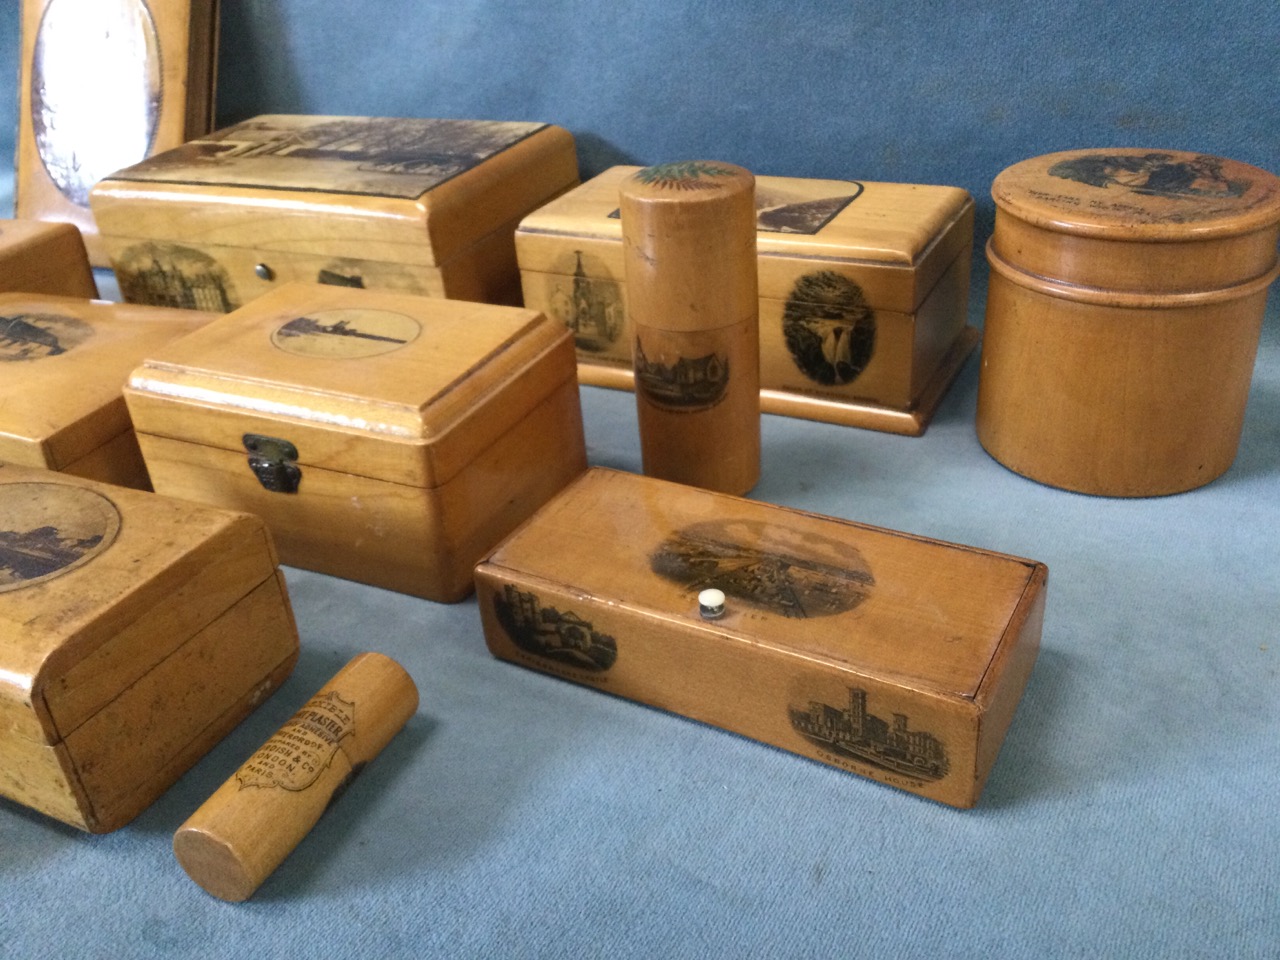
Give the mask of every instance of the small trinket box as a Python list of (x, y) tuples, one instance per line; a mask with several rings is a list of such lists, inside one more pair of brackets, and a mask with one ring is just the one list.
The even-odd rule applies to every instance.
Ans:
[(96, 298), (98, 293), (80, 232), (74, 225), (26, 220), (0, 220), (0, 292), (19, 292), (83, 298)]
[(156, 491), (264, 516), (286, 563), (437, 600), (455, 602), (472, 591), (471, 568), (482, 555), (587, 466), (571, 336), (564, 327), (536, 312), (515, 308), (300, 283), (285, 286), (154, 354), (132, 374), (125, 395)]
[(687, 716), (956, 807), (976, 804), (1037, 657), (1048, 570), (1038, 563), (596, 467), (564, 491), (490, 554), (476, 569), (478, 602), (488, 647), (498, 658)]
[(283, 682), (295, 664), (299, 642), (278, 562), (263, 524), (257, 518), (39, 470), (0, 464), (0, 794), (91, 833), (112, 831), (135, 817)]
[(174, 339), (192, 331), (214, 318), (213, 314), (32, 294), (0, 294), (0, 461), (53, 470), (120, 485), (149, 489), (149, 482), (124, 401), (123, 388), (129, 373), (145, 356)]
[(519, 285), (513, 237), (522, 216), (578, 183), (575, 144), (567, 130), (541, 123), (276, 115), (253, 118), (111, 174), (94, 188), (91, 202), (125, 300), (134, 302), (230, 311), (288, 281), (306, 281), (484, 302), (519, 304)]
[[(911, 435), (921, 435), (979, 335), (966, 325), (973, 236), (973, 201), (965, 190), (952, 187), (757, 176), (756, 185), (761, 401), (762, 411)], [(574, 331), (582, 383), (622, 389), (633, 389), (633, 334), (627, 316), (618, 188), (640, 167), (618, 166), (607, 171), (524, 218), (515, 237), (526, 306), (553, 316)]]

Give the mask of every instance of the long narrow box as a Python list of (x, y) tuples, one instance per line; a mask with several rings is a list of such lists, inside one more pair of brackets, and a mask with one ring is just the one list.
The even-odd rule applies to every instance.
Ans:
[[(614, 471), (593, 468), (497, 548), (476, 570), (479, 608), (489, 649), (499, 658), (702, 721), (956, 807), (976, 804), (1037, 657), (1048, 569), (1036, 562), (843, 521)], [(725, 615), (712, 621), (702, 617), (697, 594), (715, 587), (727, 596)]]
[(298, 638), (277, 558), (264, 525), (256, 518), (43, 471), (0, 464), (0, 794), (89, 832), (110, 832), (134, 818), (277, 687), (291, 672), (298, 653)]
[[(921, 435), (978, 337), (966, 324), (975, 208), (967, 191), (955, 187), (760, 176), (756, 178), (761, 404), (764, 411), (910, 435)], [(633, 336), (627, 316), (619, 201), (620, 182), (640, 168), (620, 166), (608, 170), (524, 218), (515, 237), (526, 306), (553, 316), (574, 331), (582, 383), (631, 390)]]

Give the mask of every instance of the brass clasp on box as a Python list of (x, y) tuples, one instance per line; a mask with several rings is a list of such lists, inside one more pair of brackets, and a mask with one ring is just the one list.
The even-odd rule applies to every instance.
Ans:
[(295, 462), (299, 457), (295, 445), (286, 440), (257, 434), (244, 434), (243, 445), (250, 455), (248, 459), (249, 466), (263, 487), (271, 492), (296, 493), (301, 477), (301, 470)]

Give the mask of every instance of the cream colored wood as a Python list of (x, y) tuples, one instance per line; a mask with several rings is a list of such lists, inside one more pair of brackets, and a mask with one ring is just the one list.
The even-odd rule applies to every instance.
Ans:
[(80, 232), (74, 225), (27, 220), (0, 220), (0, 292), (22, 292), (81, 298), (96, 298), (98, 293)]
[[(501, 658), (688, 716), (955, 806), (975, 804), (1033, 664), (1039, 639), (1047, 572), (1042, 564), (606, 470), (592, 469), (510, 537), (477, 567), (478, 602), (490, 650)], [(861, 690), (866, 713), (883, 721), (883, 755), (915, 741), (923, 767), (905, 767), (807, 738), (791, 717), (823, 703), (836, 712), (848, 708)], [(714, 585), (728, 595), (724, 617), (708, 621), (698, 614), (697, 593)], [(923, 734), (938, 744), (930, 760)], [(869, 742), (876, 723), (866, 720)]]
[(235, 903), (249, 898), (303, 839), (343, 788), (385, 747), (417, 710), (419, 699), (414, 681), (400, 665), (379, 653), (363, 653), (348, 663), (231, 777), (174, 833), (174, 856), (191, 878), (212, 895)]

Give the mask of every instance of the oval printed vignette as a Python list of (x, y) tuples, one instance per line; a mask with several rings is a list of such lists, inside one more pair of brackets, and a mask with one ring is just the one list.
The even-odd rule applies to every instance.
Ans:
[(55, 578), (89, 562), (112, 545), (120, 529), (122, 519), (116, 506), (104, 495), (82, 487), (54, 482), (22, 482), (0, 486), (0, 593), (21, 589)]
[(415, 340), (421, 332), (421, 325), (413, 317), (391, 311), (353, 308), (320, 310), (289, 320), (271, 334), (271, 343), (281, 350), (301, 356), (336, 359), (355, 359), (374, 356), (396, 350)]

